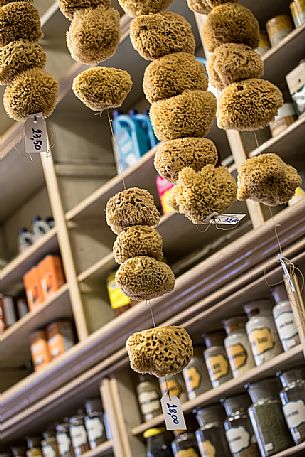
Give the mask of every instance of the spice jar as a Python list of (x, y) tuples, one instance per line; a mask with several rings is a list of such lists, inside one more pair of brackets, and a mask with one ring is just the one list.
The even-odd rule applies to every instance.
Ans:
[(107, 441), (106, 432), (104, 424), (104, 416), (100, 398), (92, 399), (86, 401), (85, 406), (86, 411), (86, 415), (84, 419), (88, 437), (90, 447), (92, 450), (104, 442)]
[(273, 314), (277, 329), (279, 335), (284, 349), (286, 351), (295, 346), (300, 344), (300, 338), (298, 332), (297, 326), (294, 317), (293, 312), (288, 296), (285, 285), (283, 284), (273, 287), (272, 293), (276, 302), (276, 305), (273, 310)]
[(177, 374), (173, 375), (168, 375), (159, 379), (161, 391), (162, 395), (169, 393), (170, 397), (174, 396), (179, 398), (181, 402), (182, 403), (186, 402), (188, 399), (186, 388), (184, 381), (184, 379), (182, 373)]
[(255, 366), (254, 358), (251, 349), (250, 343), (245, 328), (247, 320), (246, 316), (242, 315), (231, 318), (224, 321), (224, 326), (228, 336), (227, 337), (224, 342), (229, 361), (234, 378), (236, 378), (244, 374)]
[(257, 444), (252, 425), (247, 412), (251, 402), (249, 396), (246, 394), (241, 394), (223, 400), (223, 404), (228, 418), (224, 421), (224, 426), (229, 447), (233, 457), (260, 457), (260, 452)]
[(269, 299), (261, 299), (244, 306), (245, 311), (248, 316), (249, 320), (246, 325), (247, 332), (254, 357), (256, 365), (259, 366), (268, 360), (269, 360), (282, 353), (282, 348), (272, 314), (273, 305)]
[(183, 373), (189, 400), (193, 400), (193, 399), (211, 389), (212, 387), (207, 368), (204, 362), (203, 357), (203, 346), (198, 345), (194, 347), (193, 356), (189, 364), (184, 368)]
[(262, 56), (271, 49), (271, 46), (269, 40), (268, 35), (266, 31), (260, 31), (259, 41), (259, 45), (258, 48), (255, 49), (256, 52)]
[(146, 457), (172, 457), (173, 455), (171, 447), (171, 443), (173, 438), (171, 433), (167, 432), (165, 428), (152, 428), (144, 432), (143, 436), (147, 441), (147, 450)]
[(291, 12), (295, 26), (296, 27), (298, 27), (305, 23), (305, 0), (294, 0), (290, 5)]
[(46, 329), (48, 346), (51, 359), (53, 360), (60, 356), (64, 353), (74, 345), (74, 336), (72, 324), (69, 319), (60, 319), (62, 320), (55, 321), (49, 324)]
[(216, 330), (205, 335), (204, 339), (207, 348), (204, 353), (205, 359), (212, 385), (214, 388), (233, 378), (232, 375), (228, 359), (227, 354), (224, 347), (224, 340), (226, 335), (224, 330)]
[(43, 433), (43, 439), (41, 443), (43, 456), (46, 457), (60, 457), (59, 449), (56, 438), (55, 430), (49, 430)]
[(284, 415), (295, 444), (299, 444), (305, 440), (305, 367), (298, 367), (279, 374), (284, 389), (281, 391), (280, 396), (282, 402)]
[(249, 385), (248, 390), (253, 404), (248, 410), (250, 419), (253, 427), (262, 457), (267, 457), (278, 453), (292, 446), (292, 441), (286, 423), (279, 397), (279, 384), (277, 378), (269, 378)]
[(144, 421), (148, 421), (157, 416), (162, 414), (162, 410), (160, 402), (161, 395), (160, 391), (160, 387), (157, 380), (153, 377), (148, 375), (139, 375), (140, 382), (137, 386), (137, 396), (141, 411)]
[(32, 436), (26, 438), (28, 450), (27, 451), (27, 457), (42, 457), (41, 446), (41, 438), (38, 436)]
[(188, 432), (182, 431), (184, 432), (175, 432), (175, 439), (172, 443), (172, 449), (175, 457), (200, 457), (199, 451), (197, 445), (196, 439), (194, 433)]
[(220, 404), (217, 404), (206, 407), (196, 409), (196, 417), (200, 427), (196, 432), (196, 437), (201, 457), (208, 457), (212, 456), (217, 457), (229, 457), (231, 455), (226, 438), (223, 423), (225, 419), (225, 413), (223, 408)]
[(63, 457), (73, 457), (74, 455), (72, 444), (70, 437), (69, 430), (69, 426), (68, 422), (64, 422), (62, 423), (56, 424), (56, 438), (59, 449), (60, 456)]
[(276, 137), (277, 136), (286, 130), (289, 126), (293, 124), (297, 118), (297, 114), (295, 110), (294, 105), (291, 103), (286, 103), (281, 107), (279, 108), (277, 116), (275, 117), (273, 121), (269, 123), (269, 125), (272, 137)]
[(294, 28), (292, 20), (290, 16), (286, 15), (280, 15), (271, 19), (266, 23), (266, 27), (270, 42), (272, 47), (277, 46), (281, 41), (284, 38), (291, 32), (292, 32)]
[(48, 347), (46, 333), (44, 330), (39, 330), (32, 333), (30, 337), (31, 339), (31, 351), (32, 359), (35, 369), (37, 372), (41, 370), (46, 367), (51, 360)]
[(84, 417), (82, 413), (79, 413), (79, 415), (69, 418), (69, 430), (71, 438), (75, 456), (78, 457), (86, 452), (90, 449), (89, 445), (85, 426), (84, 421)]

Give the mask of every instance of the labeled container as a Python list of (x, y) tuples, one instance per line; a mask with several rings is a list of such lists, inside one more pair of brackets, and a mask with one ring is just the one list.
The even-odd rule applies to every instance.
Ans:
[(297, 118), (297, 114), (293, 104), (291, 103), (286, 103), (281, 107), (279, 108), (277, 116), (275, 117), (273, 121), (269, 123), (269, 125), (272, 137), (276, 137), (277, 136), (286, 130), (289, 126), (293, 124)]
[(157, 380), (153, 377), (148, 375), (139, 375), (139, 383), (137, 386), (137, 396), (141, 411), (144, 421), (148, 421), (157, 416), (162, 414), (162, 410), (161, 406), (160, 401), (161, 396), (160, 387)]
[(31, 342), (31, 349), (32, 361), (37, 372), (41, 370), (47, 366), (51, 362), (51, 358), (47, 341), (47, 336), (45, 330), (37, 330), (31, 334), (30, 338)]
[(287, 35), (293, 31), (294, 27), (292, 19), (289, 15), (280, 15), (271, 19), (266, 23), (266, 27), (270, 42), (272, 47), (277, 46)]
[(171, 447), (171, 443), (173, 438), (171, 433), (167, 432), (165, 428), (152, 428), (145, 431), (143, 435), (144, 438), (147, 442), (147, 448), (146, 457), (173, 457), (173, 453)]
[(61, 259), (59, 256), (50, 256), (52, 255), (46, 257), (39, 263), (38, 267), (41, 284), (44, 301), (64, 285), (65, 281), (63, 269)]
[(200, 427), (196, 432), (196, 437), (201, 457), (207, 457), (211, 456), (218, 457), (230, 457), (231, 455), (226, 438), (223, 424), (225, 419), (225, 412), (223, 408), (220, 404), (217, 404), (206, 407), (196, 409), (196, 417)]
[(278, 453), (292, 446), (292, 440), (283, 414), (281, 402), (279, 398), (279, 393), (280, 387), (277, 378), (270, 378), (248, 385), (248, 391), (252, 401), (252, 404), (248, 410), (250, 419), (252, 424), (262, 457), (267, 457)]
[(224, 347), (224, 341), (226, 334), (224, 330), (215, 330), (217, 331), (210, 332), (204, 336), (205, 344), (207, 349), (204, 351), (204, 355), (207, 367), (212, 385), (214, 388), (233, 378), (228, 358), (226, 351)]
[(86, 415), (84, 419), (89, 443), (91, 450), (97, 447), (101, 444), (107, 441), (106, 431), (104, 421), (104, 414), (101, 402), (99, 398), (91, 399), (86, 401), (85, 405)]
[(87, 434), (84, 421), (84, 415), (80, 414), (69, 419), (69, 431), (75, 456), (78, 457), (90, 450), (90, 446), (89, 446)]
[(294, 0), (290, 5), (291, 12), (294, 23), (296, 28), (299, 27), (305, 23), (305, 0)]
[(287, 425), (290, 431), (295, 444), (299, 444), (305, 441), (305, 367), (304, 366), (296, 368), (280, 373), (279, 376), (284, 389), (280, 392), (281, 403), (282, 401), (284, 415), (286, 419)]
[(33, 245), (34, 240), (33, 236), (26, 227), (22, 227), (19, 231), (18, 240), (18, 250), (20, 254), (24, 252), (30, 247)]
[(41, 438), (38, 436), (31, 436), (26, 438), (28, 450), (27, 451), (27, 457), (44, 457), (42, 456), (41, 445)]
[(117, 317), (125, 312), (132, 307), (132, 303), (131, 299), (124, 294), (118, 286), (115, 279), (115, 272), (111, 272), (108, 276), (106, 280), (106, 285), (108, 293), (110, 303), (111, 307), (114, 311)]
[(204, 346), (195, 346), (193, 352), (193, 356), (190, 362), (187, 366), (183, 371), (183, 374), (189, 400), (192, 400), (211, 389), (212, 387), (207, 368), (203, 358), (203, 354)]
[(279, 338), (274, 320), (272, 315), (273, 305), (269, 299), (261, 299), (244, 306), (245, 311), (248, 316), (249, 320), (246, 325), (246, 328), (255, 362), (258, 367), (266, 361), (271, 359), (283, 352), (282, 346)]
[(7, 296), (2, 296), (2, 305), (3, 313), (4, 317), (5, 327), (8, 328), (12, 326), (17, 322), (18, 318), (17, 311), (13, 297)]
[(273, 314), (277, 329), (284, 351), (287, 351), (293, 347), (297, 346), (300, 342), (300, 338), (298, 332), (297, 326), (295, 321), (292, 307), (288, 297), (285, 285), (281, 284), (272, 288), (272, 293), (274, 297), (276, 304), (273, 310)]
[(24, 275), (23, 280), (24, 285), (28, 304), (30, 311), (37, 309), (44, 301), (44, 297), (41, 284), (40, 277), (39, 269), (37, 267), (33, 267), (31, 270)]
[(260, 457), (260, 453), (252, 425), (248, 415), (248, 409), (251, 403), (250, 397), (246, 394), (241, 394), (223, 400), (223, 405), (227, 415), (227, 418), (224, 423), (224, 426), (229, 447), (233, 457)]
[(268, 35), (266, 31), (260, 31), (259, 44), (258, 48), (255, 49), (256, 52), (262, 56), (271, 49), (271, 47)]
[(255, 363), (246, 329), (247, 317), (244, 315), (238, 316), (228, 319), (223, 322), (225, 329), (227, 333), (227, 337), (224, 342), (230, 365), (234, 378), (236, 378), (244, 374), (255, 367)]
[(32, 224), (32, 229), (33, 237), (34, 241), (36, 241), (45, 235), (46, 235), (50, 228), (49, 224), (45, 221), (39, 216), (37, 216), (33, 219)]
[(68, 422), (64, 422), (62, 423), (56, 424), (56, 438), (59, 449), (60, 456), (63, 457), (73, 457), (74, 453), (70, 436), (69, 430), (69, 426)]
[(67, 319), (63, 319), (61, 320), (55, 321), (49, 324), (46, 329), (48, 346), (51, 359), (53, 360), (60, 356), (73, 346), (75, 341), (72, 323)]
[(16, 299), (16, 303), (18, 318), (20, 319), (27, 315), (29, 311), (28, 305), (25, 297), (19, 297)]
[(175, 439), (172, 443), (172, 448), (174, 457), (200, 457), (200, 455), (196, 440), (194, 433), (188, 432), (183, 432), (181, 433), (175, 433)]
[(43, 433), (43, 439), (41, 443), (43, 456), (46, 457), (60, 457), (60, 455), (59, 448), (57, 443), (55, 430), (49, 430)]
[(174, 186), (174, 184), (160, 176), (156, 176), (156, 185), (162, 209), (163, 214), (168, 214), (173, 212), (173, 209), (169, 206), (168, 201), (171, 191)]
[(178, 373), (180, 374), (168, 375), (166, 377), (162, 377), (159, 379), (160, 387), (162, 395), (169, 393), (170, 397), (174, 396), (179, 398), (182, 404), (188, 400), (187, 391), (182, 373)]
[(287, 84), (298, 115), (302, 115), (305, 111), (305, 60), (301, 60), (298, 66), (289, 73), (286, 77)]

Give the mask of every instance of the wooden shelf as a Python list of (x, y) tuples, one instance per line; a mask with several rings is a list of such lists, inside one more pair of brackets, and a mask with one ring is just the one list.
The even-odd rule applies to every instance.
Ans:
[(91, 450), (83, 454), (82, 457), (97, 457), (101, 456), (108, 455), (111, 450), (113, 449), (113, 445), (112, 441), (108, 441), (104, 443), (103, 443), (94, 449)]
[(304, 456), (305, 448), (305, 443), (301, 443), (301, 444), (294, 446), (281, 452), (274, 455), (273, 457), (281, 457), (298, 456), (302, 457)]

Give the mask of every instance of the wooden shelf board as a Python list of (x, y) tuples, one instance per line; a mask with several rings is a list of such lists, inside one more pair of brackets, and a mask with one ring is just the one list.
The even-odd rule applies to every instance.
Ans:
[[(186, 412), (190, 412), (197, 407), (211, 404), (217, 402), (222, 398), (228, 396), (238, 393), (244, 390), (244, 385), (250, 382), (254, 382), (274, 374), (282, 368), (288, 368), (301, 361), (304, 360), (303, 350), (301, 345), (299, 345), (288, 352), (280, 355), (272, 359), (259, 367), (254, 368), (244, 375), (236, 379), (231, 380), (222, 385), (199, 396), (194, 400), (185, 402), (182, 409)], [(132, 434), (137, 435), (141, 434), (146, 430), (164, 422), (163, 414), (157, 417), (132, 429)]]
[(82, 272), (78, 277), (78, 281), (80, 282), (84, 282), (89, 280), (93, 282), (96, 280), (98, 281), (104, 274), (107, 274), (117, 265), (114, 259), (112, 251), (110, 254), (106, 256), (96, 263), (89, 268)]
[(281, 452), (274, 455), (273, 457), (281, 457), (298, 456), (302, 457), (304, 456), (305, 448), (305, 443), (301, 443), (301, 444), (294, 446)]
[(113, 448), (113, 444), (111, 440), (107, 441), (108, 442), (103, 443), (94, 449), (91, 450), (85, 453), (84, 453), (82, 457), (97, 457), (107, 455)]

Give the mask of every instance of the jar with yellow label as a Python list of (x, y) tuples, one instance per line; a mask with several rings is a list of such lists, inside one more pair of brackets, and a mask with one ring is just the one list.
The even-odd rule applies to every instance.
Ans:
[(284, 284), (281, 284), (273, 287), (272, 292), (274, 298), (276, 302), (276, 305), (273, 309), (273, 314), (278, 333), (282, 343), (285, 352), (292, 348), (300, 344), (300, 339), (296, 322), (295, 321), (292, 307), (287, 294), (286, 288)]
[(204, 353), (205, 360), (211, 381), (213, 387), (215, 388), (227, 381), (232, 379), (232, 374), (228, 358), (226, 351), (224, 347), (224, 340), (226, 335), (224, 330), (216, 330), (208, 333), (204, 336), (205, 344), (207, 348)]
[(27, 457), (42, 457), (41, 444), (41, 440), (39, 436), (32, 436), (26, 438), (28, 449), (26, 453)]
[(283, 352), (283, 350), (272, 314), (273, 306), (272, 302), (268, 299), (261, 299), (244, 306), (245, 311), (249, 319), (246, 325), (246, 328), (256, 365), (259, 366)]
[(255, 49), (256, 52), (262, 56), (268, 52), (271, 48), (267, 32), (265, 31), (260, 31), (259, 45), (258, 48)]
[(288, 15), (280, 15), (271, 19), (266, 23), (266, 27), (271, 45), (273, 47), (278, 45), (281, 41), (284, 38), (291, 32), (293, 31), (294, 27), (291, 17)]
[(299, 27), (305, 23), (305, 0), (294, 0), (290, 5), (291, 12), (295, 26)]
[(193, 356), (188, 366), (183, 370), (183, 374), (185, 382), (189, 400), (193, 400), (193, 399), (211, 389), (212, 387), (208, 371), (203, 358), (203, 354), (204, 346), (195, 346)]
[(234, 378), (236, 378), (244, 374), (255, 366), (254, 358), (252, 352), (248, 336), (247, 335), (245, 325), (246, 327), (247, 318), (245, 315), (241, 315), (228, 319), (223, 322), (226, 331), (228, 335), (224, 342), (229, 361)]
[(217, 404), (206, 407), (197, 409), (196, 413), (196, 417), (200, 427), (196, 432), (196, 437), (201, 457), (230, 457), (231, 455), (226, 438), (223, 424), (225, 419), (225, 413), (223, 408), (220, 404)]
[(147, 450), (146, 457), (173, 457), (172, 449), (171, 448), (171, 444), (173, 437), (171, 433), (167, 431), (164, 427), (160, 428), (152, 428), (145, 431), (143, 435), (144, 438), (147, 442)]
[(173, 375), (168, 375), (159, 379), (161, 391), (162, 395), (169, 393), (170, 397), (178, 397), (182, 403), (186, 402), (188, 399), (186, 388), (184, 381), (184, 379), (182, 373), (177, 374)]
[(56, 438), (55, 430), (51, 429), (50, 429), (43, 433), (43, 439), (41, 442), (42, 452), (44, 457), (60, 457), (59, 447), (58, 446)]
[(172, 444), (172, 449), (175, 457), (200, 457), (199, 451), (197, 446), (196, 439), (194, 434), (189, 432), (182, 432), (184, 433), (175, 434), (176, 437)]

